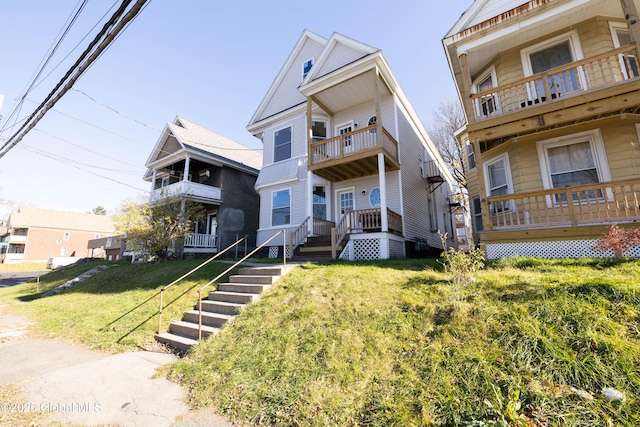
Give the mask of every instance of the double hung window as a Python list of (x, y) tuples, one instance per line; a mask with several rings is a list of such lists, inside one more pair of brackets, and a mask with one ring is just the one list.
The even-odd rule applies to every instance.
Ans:
[(283, 189), (285, 190), (274, 191), (272, 194), (272, 226), (286, 225), (290, 224), (291, 206), (291, 200), (290, 189)]
[(274, 162), (285, 160), (291, 158), (292, 134), (292, 127), (290, 126), (283, 129), (274, 132)]

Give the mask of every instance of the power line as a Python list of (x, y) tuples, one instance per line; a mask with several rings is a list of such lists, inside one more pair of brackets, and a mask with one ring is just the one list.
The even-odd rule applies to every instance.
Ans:
[(125, 13), (126, 8), (128, 7), (132, 0), (123, 0), (122, 4), (79, 58), (35, 111), (30, 115), (28, 119), (18, 131), (8, 139), (6, 143), (0, 148), (0, 158), (21, 141), (35, 126), (44, 116), (48, 110), (52, 108), (66, 93), (95, 60), (109, 47), (115, 38), (127, 25), (131, 21), (137, 17), (143, 6), (148, 0), (137, 0), (133, 7), (129, 11)]

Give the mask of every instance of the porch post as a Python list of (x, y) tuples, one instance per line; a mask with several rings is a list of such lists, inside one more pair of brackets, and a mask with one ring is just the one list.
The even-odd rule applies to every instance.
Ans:
[(639, 18), (637, 10), (633, 0), (620, 0), (624, 15), (628, 16), (627, 20), (632, 43), (640, 41), (640, 28), (637, 22)]
[(386, 175), (384, 159), (384, 153), (378, 153), (379, 184), (380, 190), (380, 198), (381, 220), (381, 232), (388, 232), (388, 221), (387, 202)]
[(185, 165), (184, 172), (183, 181), (189, 181), (188, 177), (189, 175), (190, 159), (191, 158), (187, 155), (185, 159)]
[(152, 183), (151, 188), (151, 189), (152, 194), (155, 190), (156, 181), (157, 177), (157, 172), (155, 168), (153, 171)]
[[(374, 87), (375, 97), (376, 119), (376, 137), (377, 139), (376, 143), (378, 147), (382, 147), (383, 143), (382, 130), (382, 122), (380, 100), (380, 94), (379, 85), (380, 81), (379, 76), (379, 71), (376, 67), (376, 71), (374, 75)], [(382, 193), (382, 187), (381, 190)]]
[[(462, 94), (466, 95), (471, 93), (471, 89), (472, 84), (471, 77), (467, 62), (467, 53), (463, 52), (458, 55), (458, 58), (461, 70), (462, 78)], [(464, 105), (463, 106), (466, 113), (467, 123), (475, 123), (475, 112), (473, 107), (473, 103), (468, 96), (463, 96), (462, 99)]]
[(492, 231), (492, 220), (489, 205), (486, 201), (486, 189), (484, 176), (483, 161), (479, 140), (477, 139), (475, 134), (468, 136), (472, 144), (473, 144), (476, 161), (476, 166), (478, 181), (479, 193), (480, 201), (481, 201), (483, 230)]
[(314, 235), (313, 218), (313, 172), (308, 170), (307, 173), (307, 207), (308, 217), (310, 218), (310, 222), (308, 223), (308, 227), (309, 235), (312, 236)]

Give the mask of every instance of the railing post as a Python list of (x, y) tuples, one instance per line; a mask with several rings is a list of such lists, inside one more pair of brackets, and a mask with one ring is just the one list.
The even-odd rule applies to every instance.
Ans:
[(331, 229), (331, 245), (332, 259), (336, 260), (336, 229), (337, 228), (333, 227)]
[(571, 191), (570, 187), (566, 187), (565, 190), (565, 196), (566, 198), (569, 215), (572, 226), (577, 226), (578, 224), (575, 208), (573, 201), (572, 191)]
[(201, 340), (202, 336), (202, 310), (201, 306), (202, 300), (201, 294), (202, 294), (201, 289), (198, 289), (198, 336), (198, 340)]
[(287, 257), (286, 250), (286, 230), (284, 229), (282, 229), (283, 237), (283, 264), (286, 268), (286, 261)]
[(161, 323), (162, 319), (163, 299), (163, 293), (164, 289), (161, 289), (160, 294), (160, 303), (158, 321), (158, 328), (157, 332), (160, 333), (161, 333)]

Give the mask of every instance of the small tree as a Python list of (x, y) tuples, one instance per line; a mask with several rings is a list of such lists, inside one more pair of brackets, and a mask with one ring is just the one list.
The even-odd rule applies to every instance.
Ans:
[(468, 254), (453, 247), (447, 248), (447, 233), (440, 234), (440, 238), (443, 245), (442, 262), (444, 268), (444, 272), (451, 275), (451, 282), (454, 284), (458, 305), (461, 301), (461, 288), (469, 284), (476, 279), (474, 276), (476, 272), (484, 267), (484, 252), (471, 244)]
[(166, 261), (170, 254), (170, 249), (176, 240), (188, 237), (192, 232), (194, 223), (204, 219), (204, 209), (202, 205), (179, 196), (170, 196), (164, 198), (161, 204), (153, 205), (146, 203), (137, 203), (131, 200), (125, 201), (120, 209), (114, 216), (114, 222), (117, 232), (126, 233), (127, 249), (139, 252), (147, 252), (154, 256), (158, 262)]
[(610, 250), (614, 251), (615, 256), (622, 256), (634, 247), (640, 246), (640, 228), (618, 228), (616, 224), (613, 224), (606, 236), (593, 246), (593, 249), (599, 252), (604, 253)]
[(92, 209), (90, 213), (96, 215), (107, 215), (108, 213), (107, 209), (100, 205), (99, 205)]

